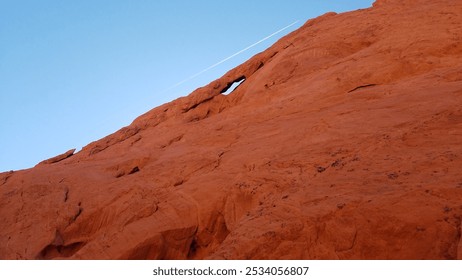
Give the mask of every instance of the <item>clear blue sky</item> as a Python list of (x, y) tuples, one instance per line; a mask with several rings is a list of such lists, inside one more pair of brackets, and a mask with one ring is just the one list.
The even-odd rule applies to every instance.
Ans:
[[(136, 117), (154, 107), (189, 93), (196, 88), (205, 85), (269, 46), (282, 36), (300, 27), (305, 21), (329, 11), (339, 12), (370, 7), (373, 0), (348, 1), (342, 0), (323, 1), (289, 0), (180, 1), (176, 0), (81, 0), (77, 1), (65, 0), (0, 0), (0, 171), (14, 170), (32, 167), (40, 161), (74, 148), (78, 149), (127, 125)], [(301, 21), (283, 32), (172, 90), (164, 91), (168, 88), (288, 25), (297, 20)]]

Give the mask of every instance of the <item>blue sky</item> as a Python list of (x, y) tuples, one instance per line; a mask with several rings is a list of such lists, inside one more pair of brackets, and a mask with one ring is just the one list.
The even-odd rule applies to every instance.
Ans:
[[(264, 0), (205, 1), (151, 0), (124, 1), (116, 0), (88, 0), (70, 1), (0, 0), (0, 171), (14, 170), (32, 167), (40, 161), (74, 148), (78, 149), (127, 125), (135, 118), (150, 109), (181, 96), (187, 95), (196, 88), (205, 85), (269, 46), (282, 36), (298, 28), (307, 20), (329, 11), (339, 12), (371, 7), (373, 0), (348, 1)], [(296, 21), (300, 21), (288, 29), (177, 87), (166, 91), (170, 87)]]

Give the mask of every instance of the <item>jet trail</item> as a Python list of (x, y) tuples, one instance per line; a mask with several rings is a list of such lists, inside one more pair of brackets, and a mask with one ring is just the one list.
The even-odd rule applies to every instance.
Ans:
[[(259, 44), (287, 29), (299, 22), (299, 19), (289, 25), (271, 34), (256, 42), (245, 48), (226, 58), (212, 65), (182, 81), (160, 92), (160, 94), (164, 93), (192, 79), (217, 66), (238, 55)], [(97, 127), (98, 129), (110, 122), (113, 118), (107, 117), (93, 127), (96, 129)], [(124, 110), (124, 113), (136, 108), (135, 106), (129, 107), (125, 106), (117, 111), (119, 115), (121, 110)]]
[(299, 22), (299, 20), (296, 21), (281, 29), (271, 34), (256, 42), (245, 48), (226, 58), (214, 64), (195, 74), (191, 76), (164, 90), (164, 92), (172, 89), (196, 77), (211, 69), (212, 69), (225, 62), (240, 54), (257, 45), (276, 35), (281, 32), (289, 28)]

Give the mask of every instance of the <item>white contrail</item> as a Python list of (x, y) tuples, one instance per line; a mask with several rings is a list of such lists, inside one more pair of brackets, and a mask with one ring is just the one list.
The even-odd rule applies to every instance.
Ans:
[[(299, 19), (285, 27), (271, 34), (256, 42), (245, 48), (226, 58), (212, 65), (180, 82), (160, 92), (160, 93), (164, 93), (190, 80), (217, 66), (238, 55), (259, 44), (287, 29), (299, 22)], [(110, 131), (106, 132), (100, 133), (101, 127), (106, 126), (109, 121), (113, 121), (112, 117), (107, 117), (102, 120), (92, 127), (92, 129), (98, 129), (98, 133), (102, 136), (95, 136), (98, 137), (103, 137), (105, 133), (110, 133)], [(129, 107), (125, 106), (117, 111), (119, 116), (122, 109), (125, 113), (133, 109), (138, 105), (132, 104), (135, 106)], [(116, 110), (113, 111), (116, 112)]]
[(245, 48), (226, 58), (214, 64), (195, 74), (187, 78), (168, 88), (164, 90), (164, 92), (172, 89), (196, 77), (213, 68), (214, 68), (230, 59), (240, 54), (257, 45), (276, 35), (281, 32), (289, 28), (299, 22), (299, 20), (297, 20), (289, 25), (271, 34), (256, 42)]

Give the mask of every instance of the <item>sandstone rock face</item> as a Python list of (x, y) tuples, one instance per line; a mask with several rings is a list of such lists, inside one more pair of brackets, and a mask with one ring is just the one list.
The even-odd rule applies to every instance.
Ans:
[[(139, 117), (129, 126), (87, 146), (74, 155), (49, 164), (41, 164), (31, 169), (0, 174), (0, 258), (5, 259), (454, 259), (461, 258), (462, 170), (462, 2), (449, 0), (424, 0), (406, 1), (380, 0), (372, 8), (341, 14), (330, 13), (307, 22), (304, 26), (217, 80), (187, 96), (156, 108)], [(228, 96), (221, 93), (233, 83), (245, 78), (244, 82)]]
[(66, 159), (72, 156), (74, 153), (76, 149), (71, 149), (64, 153), (51, 158), (43, 161), (38, 164), (52, 164)]

